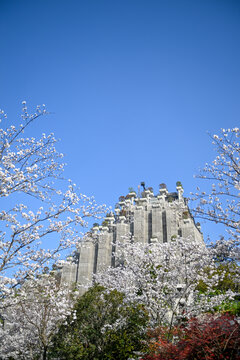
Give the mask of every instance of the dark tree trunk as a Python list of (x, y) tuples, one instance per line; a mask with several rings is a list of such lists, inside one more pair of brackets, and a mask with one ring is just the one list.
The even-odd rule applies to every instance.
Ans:
[(42, 359), (45, 360), (47, 360), (47, 347), (44, 347), (43, 351), (43, 355)]

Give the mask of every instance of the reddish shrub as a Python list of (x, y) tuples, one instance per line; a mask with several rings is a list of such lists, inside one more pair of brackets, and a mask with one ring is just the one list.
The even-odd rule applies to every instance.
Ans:
[(193, 319), (189, 321), (189, 325), (184, 332), (184, 338), (178, 342), (179, 356), (180, 354), (179, 360), (186, 360), (190, 359), (203, 360), (201, 359), (210, 360), (230, 359), (239, 360), (240, 358), (240, 326), (235, 317), (227, 314), (220, 315), (222, 316), (211, 315), (207, 315), (200, 319)]
[(214, 360), (240, 360), (240, 326), (235, 317), (227, 314), (224, 314), (219, 316), (213, 315), (206, 315), (201, 318), (202, 319), (196, 318), (189, 320), (184, 329), (175, 328), (169, 333), (167, 329), (162, 327), (150, 332), (149, 355), (145, 356), (144, 360)]
[(148, 335), (150, 339), (149, 344), (149, 352), (150, 354), (145, 356), (143, 360), (173, 360), (178, 359), (177, 355), (178, 351), (177, 345), (173, 343), (173, 338), (178, 339), (182, 337), (182, 330), (176, 327), (170, 330), (166, 327), (163, 326), (156, 329), (148, 331)]

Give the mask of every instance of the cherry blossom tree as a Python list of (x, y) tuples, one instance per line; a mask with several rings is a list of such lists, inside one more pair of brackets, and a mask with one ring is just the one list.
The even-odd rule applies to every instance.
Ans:
[(79, 193), (75, 185), (69, 180), (67, 185), (63, 180), (64, 163), (62, 161), (62, 154), (57, 152), (55, 147), (56, 141), (53, 134), (47, 135), (43, 134), (39, 139), (32, 137), (24, 137), (24, 132), (28, 131), (32, 122), (38, 120), (47, 113), (44, 107), (37, 107), (35, 114), (29, 114), (24, 100), (22, 119), (17, 125), (5, 125), (8, 121), (4, 112), (1, 110), (1, 119), (5, 128), (0, 129), (0, 196), (2, 200), (0, 215), (0, 292), (4, 296), (9, 293), (10, 288), (22, 283), (31, 273), (39, 271), (50, 262), (56, 260), (60, 251), (76, 245), (80, 241), (82, 228), (87, 226), (86, 218), (93, 217), (99, 218), (105, 210), (105, 206), (97, 206), (94, 199)]
[(200, 218), (223, 224), (227, 230), (232, 240), (240, 241), (240, 155), (240, 145), (239, 140), (240, 136), (240, 132), (239, 128), (235, 128), (231, 129), (222, 129), (220, 135), (214, 135), (210, 137), (217, 153), (215, 160), (210, 164), (207, 163), (205, 166), (196, 177), (205, 180), (211, 186), (210, 191), (205, 191), (198, 189), (198, 192), (194, 196), (193, 200), (197, 201), (197, 205), (192, 211), (194, 215)]
[(7, 298), (4, 300), (5, 310), (2, 314), (2, 325), (0, 328), (0, 355), (1, 359), (22, 359), (26, 360), (31, 359), (47, 359), (48, 350), (52, 337), (55, 333), (58, 327), (66, 318), (70, 314), (78, 294), (78, 290), (72, 290), (67, 286), (60, 285), (60, 282), (54, 274), (43, 274), (36, 278), (28, 279), (21, 288), (16, 290), (14, 298)]
[[(117, 249), (116, 256), (120, 265), (115, 268), (110, 267), (105, 271), (96, 275), (96, 281), (108, 289), (115, 289), (124, 293), (129, 301), (136, 301), (141, 304), (143, 304), (150, 314), (151, 321), (150, 325), (154, 327), (162, 324), (167, 325), (169, 329), (175, 324), (179, 323), (183, 319), (190, 318), (207, 311), (212, 311), (226, 299), (231, 299), (234, 294), (230, 291), (226, 291), (221, 294), (213, 289), (224, 275), (224, 270), (221, 274), (216, 271), (214, 259), (216, 249), (209, 250), (202, 244), (194, 242), (189, 239), (178, 239), (169, 243), (158, 243), (144, 244), (137, 242), (126, 241), (122, 243), (117, 244)], [(204, 283), (204, 293), (199, 285)]]

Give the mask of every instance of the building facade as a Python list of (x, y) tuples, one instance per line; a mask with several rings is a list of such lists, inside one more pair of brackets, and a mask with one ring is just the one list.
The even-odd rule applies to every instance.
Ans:
[(178, 181), (176, 189), (176, 192), (169, 193), (165, 185), (161, 183), (158, 195), (154, 195), (152, 188), (144, 189), (142, 193), (137, 195), (134, 191), (130, 191), (126, 196), (121, 196), (118, 203), (116, 205), (115, 210), (107, 215), (101, 226), (95, 224), (90, 232), (87, 233), (85, 238), (79, 246), (77, 250), (67, 263), (62, 267), (62, 282), (69, 283), (79, 283), (83, 293), (86, 286), (92, 279), (92, 275), (109, 266), (116, 266), (114, 254), (117, 244), (127, 238), (131, 237), (132, 241), (145, 244), (153, 242), (169, 242), (180, 237), (203, 243), (203, 238), (199, 224), (196, 224), (188, 208), (187, 201), (183, 196), (183, 186)]

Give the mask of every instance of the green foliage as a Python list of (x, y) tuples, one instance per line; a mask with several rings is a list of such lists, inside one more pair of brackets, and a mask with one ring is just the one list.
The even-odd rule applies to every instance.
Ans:
[(105, 220), (102, 222), (102, 226), (108, 226), (108, 222), (109, 221)]
[(223, 302), (220, 306), (216, 307), (216, 311), (220, 312), (221, 313), (226, 313), (237, 316), (240, 316), (240, 303), (239, 299), (234, 299), (236, 300), (231, 300)]
[(128, 189), (129, 193), (130, 193), (134, 192), (135, 194), (135, 191), (133, 187), (129, 187)]
[(105, 292), (103, 287), (96, 285), (85, 293), (78, 301), (72, 313), (68, 318), (65, 324), (60, 327), (58, 333), (54, 338), (51, 353), (52, 358), (56, 358), (74, 360), (86, 359), (91, 360), (124, 360), (130, 358), (136, 358), (135, 351), (144, 351), (144, 345), (142, 340), (145, 338), (144, 331), (147, 325), (148, 320), (148, 316), (142, 306), (137, 304), (124, 304), (124, 295), (116, 291)]
[(220, 264), (217, 268), (216, 273), (221, 276), (223, 274), (224, 274), (222, 278), (223, 279), (220, 279), (216, 287), (216, 289), (220, 290), (224, 292), (230, 289), (234, 292), (240, 292), (240, 286), (239, 282), (236, 282), (237, 277), (238, 279), (239, 273), (239, 266), (235, 263), (231, 262), (231, 263)]
[(181, 181), (177, 181), (176, 184), (177, 187), (182, 187), (182, 185)]
[[(211, 273), (208, 268), (204, 269), (204, 272), (208, 274), (209, 278), (217, 275), (219, 280), (214, 287), (213, 285), (212, 294), (223, 294), (230, 290), (236, 293), (240, 293), (240, 287), (238, 279), (239, 269), (239, 265), (233, 262), (227, 262), (225, 263), (221, 263), (217, 266), (215, 271)], [(240, 315), (240, 298), (236, 296), (234, 300), (224, 301), (221, 305), (216, 307), (214, 311), (225, 313), (229, 313), (233, 315)], [(200, 293), (205, 294), (208, 292), (208, 287), (204, 281), (200, 280), (196, 288)]]
[[(217, 275), (219, 280), (213, 288), (213, 291), (220, 293), (224, 293), (229, 290), (238, 293), (240, 292), (240, 288), (239, 281), (235, 281), (238, 279), (239, 273), (239, 267), (236, 263), (230, 262), (226, 263), (222, 263), (217, 266), (216, 265), (216, 269), (213, 273), (207, 268), (203, 270), (209, 277), (210, 278)], [(197, 286), (197, 290), (204, 294), (208, 289), (207, 285), (201, 280)]]

